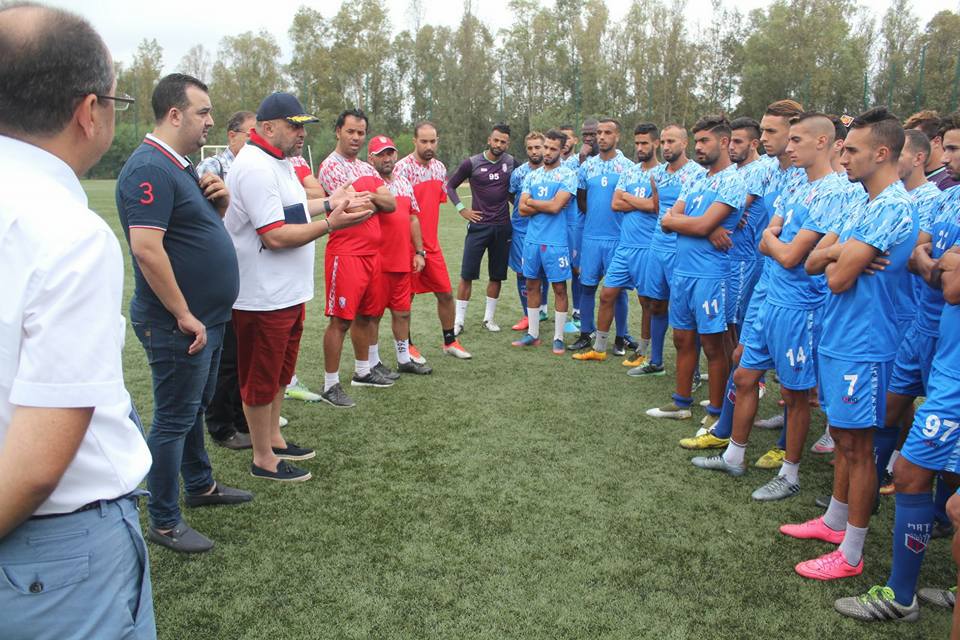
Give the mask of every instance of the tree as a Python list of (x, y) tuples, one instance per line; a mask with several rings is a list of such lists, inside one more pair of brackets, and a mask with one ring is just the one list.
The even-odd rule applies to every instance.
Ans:
[(178, 71), (192, 76), (200, 80), (205, 83), (209, 83), (211, 79), (211, 61), (209, 53), (202, 44), (197, 44), (190, 48), (181, 60), (178, 66)]
[(924, 74), (919, 73), (919, 54), (914, 56), (915, 66), (911, 64), (912, 78), (922, 77), (922, 83), (919, 87), (923, 107), (936, 109), (944, 113), (956, 110), (958, 106), (960, 77), (960, 15), (949, 11), (942, 11), (935, 15), (929, 22), (917, 43), (919, 51), (925, 51), (925, 59)]
[[(280, 48), (268, 32), (262, 31), (256, 34), (248, 32), (235, 36), (225, 36), (221, 42), (216, 63), (213, 68), (211, 86), (211, 101), (218, 116), (216, 132), (223, 139), (227, 119), (233, 113), (240, 110), (255, 111), (260, 103), (267, 95), (285, 88), (280, 61)], [(219, 138), (211, 135), (211, 140)]]
[(155, 120), (151, 106), (151, 97), (154, 89), (161, 76), (163, 65), (163, 50), (155, 39), (144, 39), (138, 46), (131, 65), (127, 68), (121, 68), (118, 74), (117, 84), (120, 90), (131, 95), (137, 101), (121, 117), (123, 121), (132, 124), (134, 138), (138, 138), (151, 129)]

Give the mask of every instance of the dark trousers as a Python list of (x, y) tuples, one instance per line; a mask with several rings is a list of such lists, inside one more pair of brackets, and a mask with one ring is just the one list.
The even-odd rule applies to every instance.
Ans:
[(237, 341), (232, 321), (226, 323), (217, 381), (213, 396), (205, 412), (205, 419), (208, 432), (213, 439), (221, 441), (228, 439), (237, 432), (248, 433), (249, 431), (242, 407), (237, 367)]

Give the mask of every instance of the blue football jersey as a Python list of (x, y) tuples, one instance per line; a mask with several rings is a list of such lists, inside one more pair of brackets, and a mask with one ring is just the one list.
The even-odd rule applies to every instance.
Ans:
[(824, 331), (820, 346), (821, 352), (831, 357), (856, 362), (883, 362), (892, 360), (897, 353), (899, 337), (895, 315), (892, 313), (900, 279), (906, 276), (906, 265), (918, 235), (917, 208), (899, 180), (889, 186), (873, 200), (854, 198), (854, 207), (845, 208), (842, 214), (838, 242), (854, 240), (869, 244), (881, 253), (888, 252), (889, 266), (873, 275), (861, 274), (847, 291), (827, 297), (824, 314)]
[(766, 188), (766, 180), (770, 172), (769, 163), (763, 159), (770, 156), (764, 156), (738, 169), (746, 185), (748, 197), (754, 196), (753, 200), (745, 211), (746, 221), (742, 226), (738, 225), (731, 238), (733, 246), (728, 252), (730, 259), (744, 261), (755, 260), (759, 254), (758, 247), (761, 236), (769, 221), (769, 215), (763, 200), (763, 196)]
[[(530, 172), (524, 181), (522, 191), (535, 200), (552, 200), (560, 190), (571, 194), (571, 199), (575, 201), (577, 188), (577, 174), (567, 167), (559, 166), (548, 171), (543, 167)], [(567, 235), (566, 208), (556, 214), (538, 213), (529, 217), (530, 221), (527, 232), (527, 240), (532, 243), (553, 246), (567, 246), (568, 242)], [(570, 206), (569, 200), (566, 206)]]
[(509, 190), (514, 196), (513, 209), (511, 217), (511, 223), (514, 230), (519, 233), (526, 233), (530, 218), (521, 216), (519, 210), (519, 205), (523, 184), (526, 177), (533, 169), (527, 161), (521, 165), (515, 168), (511, 174)]
[[(899, 282), (899, 290), (896, 298), (895, 313), (898, 320), (906, 323), (916, 317), (920, 287), (924, 284), (919, 276), (908, 272)], [(921, 185), (908, 193), (915, 203), (919, 230), (929, 232), (932, 225), (931, 212), (934, 203), (943, 192), (933, 183), (926, 181)]]
[(687, 183), (706, 173), (705, 169), (693, 160), (689, 160), (675, 172), (668, 171), (668, 163), (661, 164), (651, 172), (651, 176), (656, 186), (658, 193), (659, 209), (651, 241), (650, 248), (662, 253), (675, 253), (677, 245), (677, 234), (670, 232), (665, 232), (662, 228), (660, 222), (665, 214), (675, 203), (679, 197), (682, 190)]
[[(713, 175), (705, 174), (687, 184), (679, 199), (685, 203), (685, 214), (692, 218), (703, 216), (714, 203), (728, 204), (732, 209), (720, 225), (731, 231), (736, 227), (742, 215), (746, 197), (746, 186), (736, 166), (732, 164)], [(729, 271), (729, 257), (726, 251), (717, 250), (707, 237), (678, 234), (677, 245), (677, 260), (674, 273), (681, 276), (707, 278), (727, 278)]]
[[(649, 247), (657, 220), (656, 212), (633, 211), (619, 213), (623, 218), (619, 246), (628, 247), (645, 248)], [(627, 192), (638, 198), (651, 198), (653, 190), (651, 180), (651, 174), (657, 167), (648, 170), (638, 163), (629, 168), (620, 175), (616, 190)]]
[(598, 155), (589, 157), (578, 169), (578, 188), (587, 191), (587, 208), (585, 216), (583, 237), (587, 239), (600, 240), (619, 240), (621, 216), (612, 210), (611, 206), (613, 195), (621, 173), (634, 164), (618, 150), (612, 159), (605, 161)]
[[(809, 230), (824, 236), (832, 227), (834, 219), (841, 215), (846, 197), (846, 178), (841, 179), (833, 172), (818, 180), (800, 185), (781, 200), (783, 226), (779, 238), (784, 244), (793, 241), (801, 230)], [(806, 273), (803, 261), (789, 270), (774, 259), (770, 259), (767, 300), (781, 307), (799, 309), (811, 309), (821, 306), (824, 302), (828, 291), (825, 276), (811, 276)]]
[(561, 165), (576, 171), (578, 170), (580, 165), (579, 161), (579, 157), (577, 153), (572, 153), (571, 156), (561, 161)]
[[(960, 244), (960, 187), (955, 186), (947, 189), (934, 201), (931, 213), (933, 221), (927, 232), (932, 235), (932, 248), (931, 255), (934, 260), (939, 259), (946, 251)], [(941, 289), (932, 287), (924, 282), (918, 291), (918, 309), (916, 326), (920, 332), (932, 337), (939, 335), (940, 317), (945, 307), (945, 303)]]

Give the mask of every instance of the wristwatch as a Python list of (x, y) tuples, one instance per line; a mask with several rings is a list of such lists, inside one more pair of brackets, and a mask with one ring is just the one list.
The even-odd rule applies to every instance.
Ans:
[(415, 251), (416, 256), (417, 255), (425, 258), (426, 256), (426, 251), (424, 250), (419, 250)]

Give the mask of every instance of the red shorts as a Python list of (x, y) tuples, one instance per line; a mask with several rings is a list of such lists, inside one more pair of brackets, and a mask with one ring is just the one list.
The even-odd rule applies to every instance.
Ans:
[(237, 342), (237, 368), (242, 402), (250, 406), (261, 406), (271, 403), (279, 391), (289, 384), (294, 374), (305, 315), (305, 303), (286, 308), (272, 311), (249, 311), (233, 310), (232, 316)]
[(352, 255), (337, 255), (327, 252), (325, 256), (325, 274), (326, 296), (325, 315), (336, 317), (346, 320), (352, 320), (358, 315), (377, 317), (382, 315), (386, 305), (382, 283), (381, 260), (379, 254), (358, 256)]
[(419, 273), (412, 273), (412, 286), (414, 294), (433, 293), (450, 293), (452, 289), (449, 275), (442, 251), (427, 252), (424, 269)]
[(396, 312), (407, 312), (411, 310), (412, 287), (411, 272), (383, 272), (381, 281), (383, 286), (383, 298), (387, 309)]

